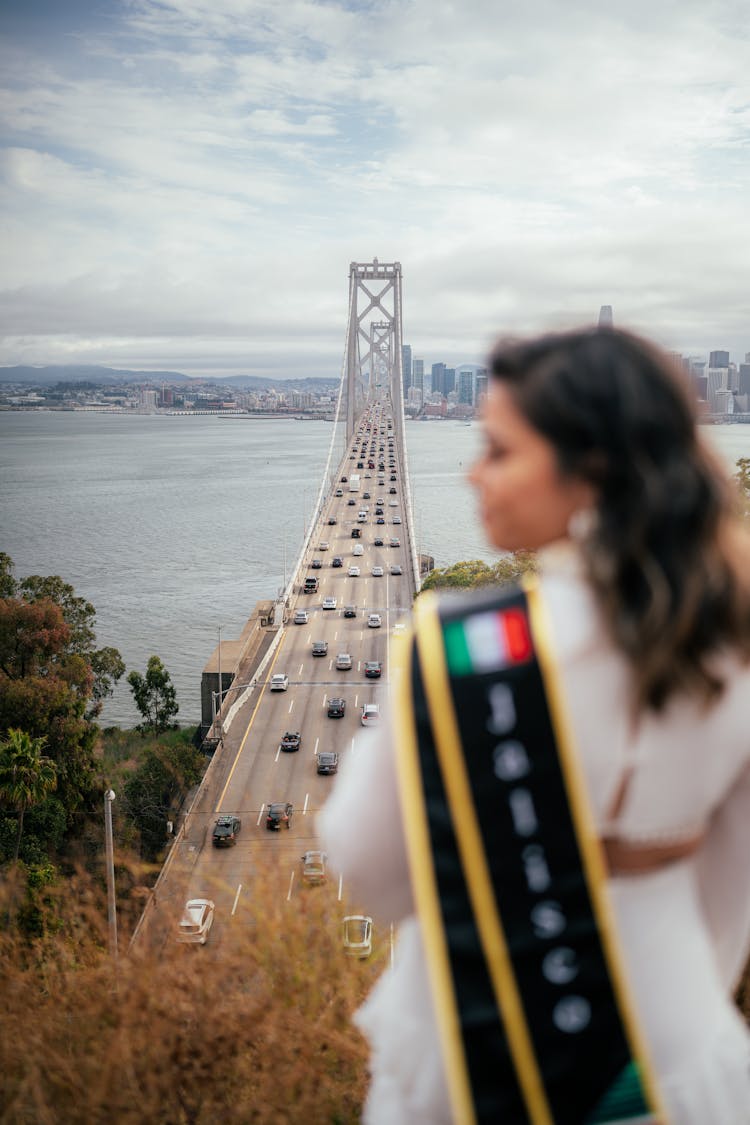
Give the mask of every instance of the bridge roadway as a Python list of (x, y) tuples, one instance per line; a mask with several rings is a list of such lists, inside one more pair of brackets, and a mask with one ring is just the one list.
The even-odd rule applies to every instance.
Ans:
[[(395, 625), (409, 616), (413, 597), (413, 573), (407, 553), (407, 505), (402, 503), (402, 460), (394, 447), (396, 482), (390, 470), (356, 469), (350, 452), (361, 447), (363, 438), (353, 437), (336, 477), (350, 476), (350, 469), (360, 474), (360, 493), (349, 492), (349, 481), (339, 480), (323, 510), (295, 585), (289, 621), (261, 681), (235, 719), (217, 755), (181, 838), (175, 842), (138, 936), (155, 948), (171, 948), (184, 901), (194, 897), (210, 897), (217, 907), (205, 952), (216, 955), (230, 928), (252, 926), (258, 914), (252, 888), (256, 873), (274, 873), (274, 893), (293, 901), (301, 890), (301, 853), (319, 846), (314, 817), (325, 801), (335, 777), (316, 774), (316, 752), (335, 749), (342, 763), (349, 754), (366, 753), (369, 733), (361, 727), (362, 704), (384, 701), (389, 675), (390, 643)], [(221, 812), (239, 815), (243, 825), (233, 848), (214, 848), (210, 837), (214, 821)], [(294, 807), (290, 830), (269, 831), (264, 823), (269, 802), (290, 801)], [(366, 413), (376, 434), (376, 454), (382, 443), (388, 467), (388, 408), (374, 405)], [(287, 729), (301, 732), (301, 750), (291, 753), (279, 751), (280, 739)], [(333, 696), (346, 699), (346, 714), (340, 719), (327, 718), (327, 700)], [(290, 677), (287, 691), (269, 691), (270, 677), (280, 671)], [(382, 678), (365, 679), (364, 662), (382, 661)], [(306, 575), (318, 576), (320, 589), (311, 595), (301, 592)], [(336, 670), (336, 656), (343, 651), (352, 655), (352, 669)], [(327, 656), (312, 656), (312, 641), (327, 640)], [(308, 610), (308, 624), (293, 624), (296, 608)], [(376, 524), (376, 500), (382, 496), (384, 524)], [(382, 626), (368, 627), (368, 614), (381, 614)], [(342, 616), (345, 605), (357, 607), (354, 619)], [(336, 598), (336, 609), (323, 609), (324, 597)], [(366, 523), (358, 522), (359, 510), (369, 507)], [(360, 566), (360, 576), (348, 575), (352, 564)], [(311, 569), (312, 558), (321, 559), (321, 569)], [(372, 576), (373, 567), (383, 567), (383, 577)], [(343, 559), (341, 568), (331, 566), (335, 555)], [(339, 900), (346, 897), (346, 887), (337, 887)], [(393, 565), (401, 566), (400, 576), (389, 573)], [(352, 528), (361, 528), (361, 538), (352, 538)], [(361, 555), (352, 554), (357, 543), (364, 549)], [(384, 546), (375, 546), (374, 538), (382, 538)], [(398, 538), (399, 546), (389, 546), (391, 538)]]

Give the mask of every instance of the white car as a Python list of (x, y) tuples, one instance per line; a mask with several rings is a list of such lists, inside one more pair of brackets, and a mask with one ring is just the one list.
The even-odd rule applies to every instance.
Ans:
[(287, 674), (277, 673), (272, 675), (270, 683), (270, 691), (284, 691), (288, 690), (289, 678)]
[(402, 521), (401, 522), (401, 517), (398, 515), (394, 515), (393, 518), (392, 523), (395, 525), (400, 525)]
[(337, 670), (348, 670), (352, 668), (352, 658), (350, 653), (342, 652), (337, 654), (335, 666)]
[(361, 713), (361, 726), (367, 726), (378, 725), (380, 718), (380, 709), (378, 704), (374, 703), (368, 703), (363, 705)]
[(343, 918), (343, 943), (345, 952), (349, 955), (363, 959), (369, 957), (372, 951), (372, 918), (367, 916), (353, 915)]
[(327, 855), (325, 852), (317, 850), (308, 850), (302, 857), (302, 877), (305, 882), (313, 885), (325, 882), (326, 876), (326, 867)]
[(368, 627), (372, 628), (376, 628), (381, 627), (382, 623), (381, 615), (377, 613), (370, 613), (368, 617)]
[(372, 576), (377, 577), (382, 577), (384, 574), (384, 570), (382, 566), (374, 566), (371, 571)]
[(362, 544), (356, 544), (353, 548), (352, 552), (353, 556), (360, 556), (364, 554), (364, 548)]
[(294, 618), (294, 624), (307, 624), (309, 617), (307, 610), (301, 609), (295, 611)]
[(215, 905), (213, 901), (205, 899), (191, 899), (186, 902), (178, 928), (177, 937), (177, 942), (205, 944), (214, 918)]
[(360, 576), (360, 566), (353, 565), (348, 568), (348, 577), (356, 577)]
[(323, 551), (327, 551), (329, 548), (329, 543), (326, 541), (324, 541), (319, 543), (319, 550)]
[(335, 610), (337, 605), (337, 599), (332, 596), (325, 596), (322, 601), (322, 610)]
[(398, 501), (394, 499), (390, 499), (389, 502), (389, 506), (393, 507), (397, 507), (398, 505)]

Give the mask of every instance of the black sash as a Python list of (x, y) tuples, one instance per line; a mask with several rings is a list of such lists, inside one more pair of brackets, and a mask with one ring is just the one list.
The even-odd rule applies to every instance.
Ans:
[(425, 594), (418, 598), (410, 665), (399, 686), (398, 765), (408, 850), (438, 1018), (455, 1122), (517, 1125), (602, 1125), (606, 1122), (664, 1122), (625, 991), (606, 894), (604, 868), (576, 758), (566, 731), (557, 682), (544, 636), (542, 610), (535, 590), (489, 591), (452, 601)]

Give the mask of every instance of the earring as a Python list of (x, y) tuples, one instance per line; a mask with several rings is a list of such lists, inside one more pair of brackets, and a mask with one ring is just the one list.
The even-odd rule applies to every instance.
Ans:
[(599, 519), (596, 509), (592, 508), (579, 508), (572, 513), (567, 524), (568, 537), (580, 545), (584, 545), (593, 535), (598, 527)]

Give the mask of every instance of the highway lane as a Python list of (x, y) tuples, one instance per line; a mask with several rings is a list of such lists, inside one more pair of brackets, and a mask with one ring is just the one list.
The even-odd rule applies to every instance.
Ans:
[[(177, 910), (186, 897), (212, 897), (217, 907), (209, 946), (219, 947), (233, 929), (253, 926), (259, 907), (254, 887), (260, 875), (273, 878), (276, 896), (282, 895), (291, 902), (302, 892), (301, 857), (305, 850), (319, 846), (315, 828), (315, 813), (322, 807), (335, 778), (317, 775), (315, 754), (322, 750), (336, 750), (342, 763), (350, 753), (368, 753), (368, 734), (359, 723), (363, 703), (381, 702), (387, 689), (389, 639), (395, 624), (409, 615), (412, 597), (402, 525), (392, 523), (394, 515), (402, 516), (400, 470), (397, 482), (386, 481), (390, 474), (360, 469), (360, 493), (350, 494), (347, 481), (337, 482), (343, 495), (330, 497), (298, 577), (297, 592), (289, 608), (290, 616), (274, 659), (249, 706), (244, 726), (218, 776), (203, 838), (194, 845), (191, 868), (172, 896)], [(243, 826), (235, 847), (218, 849), (211, 846), (211, 822), (222, 812), (240, 816)], [(294, 807), (290, 830), (268, 831), (264, 820), (269, 802), (290, 801)], [(278, 747), (286, 730), (299, 730), (303, 742), (299, 751), (285, 754)], [(346, 715), (339, 719), (327, 718), (327, 702), (333, 696), (346, 699)], [(290, 679), (287, 692), (270, 692), (268, 685), (273, 672), (285, 672)], [(381, 660), (383, 670), (381, 680), (365, 679), (364, 662)], [(307, 575), (319, 578), (319, 590), (311, 595), (301, 592)], [(337, 653), (348, 652), (352, 658), (352, 669), (336, 670)], [(326, 640), (329, 652), (321, 658), (312, 656), (312, 642)], [(382, 627), (370, 629), (366, 622), (371, 611), (382, 615)], [(308, 623), (292, 624), (297, 607), (308, 610)], [(376, 500), (381, 497), (385, 524), (376, 524)], [(323, 609), (325, 597), (335, 597), (336, 609)], [(343, 617), (343, 607), (355, 605), (356, 617)], [(402, 575), (390, 575), (390, 566), (399, 563)], [(349, 576), (349, 565), (360, 567), (359, 577)], [(357, 464), (346, 458), (340, 476), (348, 476), (347, 465)], [(372, 567), (383, 567), (383, 577), (373, 577)], [(335, 555), (343, 559), (342, 567), (331, 566)], [(359, 521), (359, 511), (367, 507), (367, 520)], [(399, 547), (388, 546), (392, 536), (400, 539)], [(361, 538), (351, 538), (354, 526), (361, 530)], [(345, 898), (346, 888), (338, 887), (338, 898)], [(320, 559), (321, 567), (312, 569), (313, 559)], [(354, 555), (354, 547), (361, 546), (362, 555)]]

